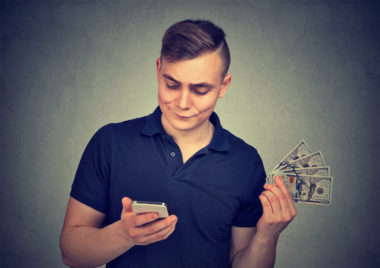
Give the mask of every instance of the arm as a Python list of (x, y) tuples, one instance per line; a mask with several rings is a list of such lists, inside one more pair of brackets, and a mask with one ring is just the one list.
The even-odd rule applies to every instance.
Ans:
[(263, 214), (257, 224), (257, 228), (246, 228), (232, 227), (232, 233), (231, 256), (232, 267), (236, 268), (241, 267), (262, 267), (273, 267), (275, 262), (276, 245), (280, 234), (296, 215), (296, 212), (293, 201), (284, 183), (279, 177), (275, 177), (275, 185), (264, 185), (265, 190), (259, 197), (263, 207)]
[(148, 213), (141, 215), (134, 214), (131, 206), (132, 200), (128, 198), (122, 198), (123, 208), (121, 215), (121, 219), (103, 228), (100, 227), (105, 218), (104, 214), (89, 207), (78, 201), (73, 198), (70, 198), (66, 213), (65, 220), (61, 236), (60, 245), (62, 253), (62, 259), (65, 264), (69, 266), (80, 267), (95, 267), (109, 262), (127, 251), (135, 245), (145, 245), (165, 239), (174, 231), (177, 218), (173, 215), (168, 218), (153, 222), (151, 222), (157, 219), (157, 213)]

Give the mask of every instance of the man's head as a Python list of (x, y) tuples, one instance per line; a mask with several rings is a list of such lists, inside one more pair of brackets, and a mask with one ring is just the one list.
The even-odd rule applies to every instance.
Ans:
[(230, 52), (225, 38), (225, 34), (223, 30), (209, 21), (203, 20), (185, 20), (176, 23), (167, 30), (162, 40), (161, 55), (160, 54), (161, 61), (164, 60), (170, 63), (181, 60), (192, 59), (206, 53), (217, 51), (221, 58), (223, 63), (222, 76), (222, 80), (228, 71), (230, 63)]
[(159, 88), (158, 93), (158, 99), (162, 114), (162, 122), (166, 131), (173, 133), (176, 132), (185, 132), (189, 133), (198, 130), (202, 131), (210, 127), (209, 118), (215, 107), (216, 103), (219, 98), (223, 97), (231, 81), (231, 75), (227, 73), (229, 62), (229, 54), (227, 45), (224, 39), (224, 34), (222, 30), (211, 23), (206, 21), (193, 21), (187, 20), (175, 24), (168, 29), (164, 35), (161, 56), (156, 61), (158, 84)]

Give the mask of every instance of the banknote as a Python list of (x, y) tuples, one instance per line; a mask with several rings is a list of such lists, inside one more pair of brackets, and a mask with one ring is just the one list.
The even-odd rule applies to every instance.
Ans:
[(286, 164), (279, 169), (283, 170), (293, 170), (298, 168), (302, 168), (317, 167), (325, 166), (323, 158), (321, 151), (317, 151), (319, 152), (316, 152), (298, 159), (297, 160), (285, 163)]
[(325, 205), (331, 205), (331, 195), (333, 183), (333, 178), (331, 177), (318, 176), (304, 175), (280, 174), (274, 174), (271, 176), (280, 176), (283, 180), (287, 188), (291, 195), (293, 200), (300, 203), (318, 204)]
[(323, 166), (319, 167), (303, 168), (297, 168), (290, 170), (281, 170), (283, 174), (284, 173), (289, 173), (303, 175), (322, 176), (329, 177), (330, 175), (330, 167), (328, 166)]
[(281, 169), (287, 166), (288, 163), (311, 154), (311, 149), (310, 151), (309, 147), (303, 139), (302, 141), (297, 144), (280, 162), (274, 169), (274, 170)]
[(318, 176), (329, 177), (330, 175), (330, 167), (328, 166), (323, 166), (321, 167), (301, 168), (292, 169), (276, 170), (272, 172), (271, 173), (267, 178), (267, 183), (274, 183), (273, 179), (273, 175), (280, 175), (287, 174), (295, 176), (298, 175), (305, 175)]
[(321, 150), (312, 154), (304, 139), (294, 147), (268, 175), (266, 179), (268, 184), (274, 184), (274, 176), (278, 175), (282, 177), (292, 197), (295, 202), (310, 204), (322, 204), (329, 205), (331, 202), (333, 178), (331, 177), (330, 168), (329, 166), (325, 166), (325, 162)]

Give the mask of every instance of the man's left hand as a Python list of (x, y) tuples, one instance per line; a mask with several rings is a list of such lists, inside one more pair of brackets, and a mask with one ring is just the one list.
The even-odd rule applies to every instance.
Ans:
[(275, 184), (265, 184), (263, 189), (265, 189), (259, 197), (263, 207), (263, 215), (259, 220), (257, 224), (257, 234), (260, 234), (266, 237), (277, 239), (280, 234), (286, 227), (290, 222), (296, 215), (296, 210), (292, 198), (283, 181), (280, 176), (275, 176)]

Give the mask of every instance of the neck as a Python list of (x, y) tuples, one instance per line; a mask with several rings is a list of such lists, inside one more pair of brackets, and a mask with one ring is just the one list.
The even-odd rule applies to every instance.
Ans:
[(194, 129), (183, 131), (178, 130), (173, 128), (167, 121), (162, 114), (161, 120), (163, 127), (167, 134), (171, 136), (174, 140), (180, 147), (184, 144), (191, 145), (200, 145), (207, 146), (211, 142), (214, 132), (214, 125), (208, 120), (202, 125)]

